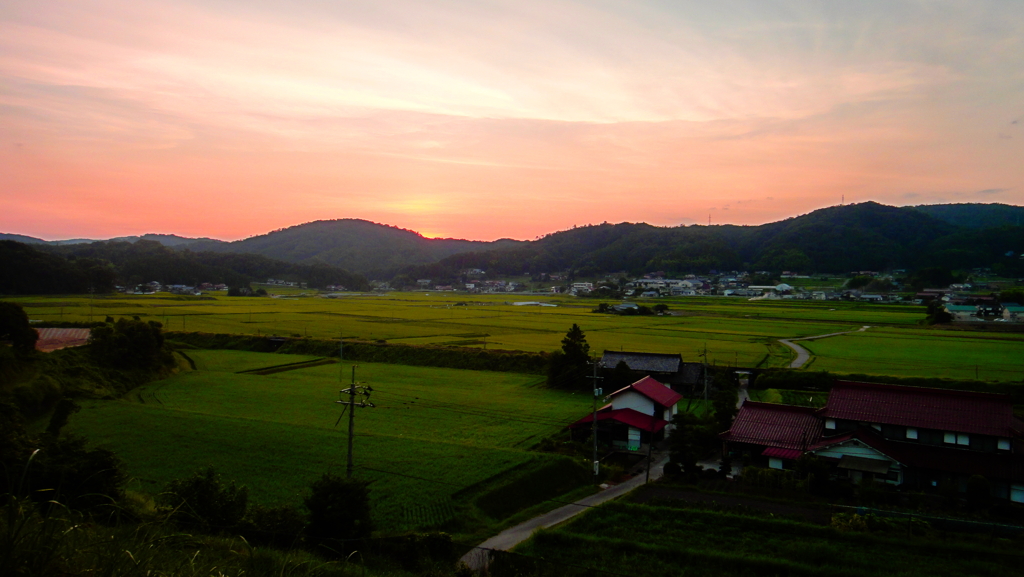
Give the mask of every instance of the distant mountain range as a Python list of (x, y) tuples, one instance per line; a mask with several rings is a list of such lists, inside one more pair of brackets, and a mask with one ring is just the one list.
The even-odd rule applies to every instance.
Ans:
[(284, 261), (304, 263), (322, 262), (370, 276), (376, 276), (404, 266), (432, 263), (454, 254), (515, 247), (525, 243), (507, 239), (490, 242), (453, 239), (429, 239), (413, 231), (356, 219), (341, 219), (309, 222), (234, 242), (200, 242), (189, 246), (190, 250), (199, 251), (253, 253)]
[(11, 240), (28, 244), (42, 244), (52, 246), (62, 246), (82, 244), (90, 244), (96, 242), (121, 241), (134, 243), (140, 240), (146, 240), (158, 242), (164, 246), (173, 247), (189, 246), (198, 243), (224, 243), (224, 241), (208, 238), (191, 238), (170, 234), (147, 234), (139, 236), (129, 236), (106, 239), (70, 239), (54, 241), (49, 241), (19, 234), (0, 233), (0, 240)]
[[(429, 265), (411, 266), (401, 270), (398, 285), (416, 278), (458, 282), (464, 269), (479, 268), (498, 275), (570, 271), (575, 278), (621, 271), (633, 276), (659, 271), (672, 275), (728, 270), (827, 272), (877, 271), (934, 267), (965, 270), (989, 266), (1003, 276), (1024, 276), (1024, 227), (1005, 224), (1006, 220), (1024, 214), (1022, 207), (983, 205), (955, 205), (940, 219), (917, 207), (900, 208), (871, 202), (821, 209), (805, 215), (759, 226), (703, 226), (657, 227), (641, 223), (601, 224), (558, 232), (514, 248), (454, 255)], [(1000, 216), (992, 227), (980, 227), (982, 213)], [(975, 223), (975, 228), (956, 224), (949, 221)]]
[[(900, 208), (869, 202), (817, 210), (808, 214), (758, 226), (735, 225), (660, 227), (639, 223), (602, 224), (553, 233), (535, 241), (500, 240), (491, 242), (427, 238), (413, 231), (356, 219), (316, 221), (233, 242), (156, 234), (110, 239), (131, 242), (152, 240), (174, 249), (194, 252), (255, 254), (290, 263), (330, 265), (372, 278), (389, 279), (397, 274), (434, 279), (457, 279), (460, 269), (479, 268), (505, 274), (575, 270), (584, 275), (620, 271), (636, 274), (649, 271), (698, 272), (713, 269), (738, 269), (837, 272), (930, 266), (965, 268), (1000, 265), (1016, 272), (1018, 256), (1024, 249), (1024, 207), (999, 204), (926, 205)], [(88, 240), (46, 241), (20, 235), (0, 234), (0, 238), (26, 243), (65, 246), (96, 242)]]
[(938, 219), (959, 226), (969, 228), (991, 228), (1003, 226), (1024, 226), (1024, 207), (994, 203), (990, 204), (968, 203), (966, 204), (919, 205), (913, 208)]

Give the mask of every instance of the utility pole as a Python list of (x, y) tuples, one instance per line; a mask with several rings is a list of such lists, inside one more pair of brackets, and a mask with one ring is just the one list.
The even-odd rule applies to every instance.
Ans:
[(604, 378), (598, 376), (599, 362), (593, 362), (593, 376), (588, 378), (593, 379), (593, 402), (592, 425), (593, 461), (593, 466), (595, 481), (599, 474), (598, 448), (597, 445), (597, 398), (603, 394), (603, 388), (597, 387), (598, 381)]
[(703, 358), (703, 379), (704, 391), (705, 411), (705, 415), (708, 410), (707, 402), (708, 404), (708, 376), (707, 351), (706, 342), (705, 344), (703, 352), (698, 354), (698, 356)]
[[(339, 423), (346, 410), (349, 410), (348, 442), (346, 476), (348, 478), (352, 478), (353, 466), (354, 426), (354, 420), (355, 408), (373, 408), (376, 406), (368, 400), (373, 389), (370, 387), (365, 387), (356, 383), (355, 378), (356, 365), (352, 365), (352, 379), (350, 387), (339, 392), (339, 395), (342, 399), (347, 394), (349, 400), (339, 400), (335, 402), (346, 406), (336, 422), (335, 427)], [(362, 400), (358, 404), (355, 400), (357, 393), (362, 396)]]
[(649, 436), (649, 446), (647, 458), (647, 465), (645, 479), (645, 483), (649, 483), (650, 473), (651, 469), (653, 465), (652, 460), (653, 446), (654, 442), (653, 437), (654, 433), (650, 431)]

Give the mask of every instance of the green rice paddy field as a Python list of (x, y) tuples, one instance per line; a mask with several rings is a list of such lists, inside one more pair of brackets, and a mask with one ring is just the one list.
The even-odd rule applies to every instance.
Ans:
[(866, 331), (798, 343), (813, 353), (812, 361), (806, 368), (813, 370), (826, 370), (838, 373), (858, 373), (880, 375), (925, 376), (992, 381), (1024, 381), (1024, 341), (1021, 334), (981, 333), (962, 331), (933, 331), (918, 329), (896, 329), (888, 327), (877, 327)]
[[(264, 504), (299, 503), (303, 490), (324, 472), (346, 473), (347, 417), (335, 428), (342, 407), (334, 403), (351, 378), (351, 364), (330, 364), (265, 375), (242, 375), (236, 371), (308, 360), (303, 356), (229, 351), (188, 351), (199, 369), (140, 387), (121, 400), (87, 401), (68, 429), (120, 455), (141, 490), (156, 494), (170, 481), (211, 465), (225, 477), (250, 487), (251, 498)], [(358, 366), (355, 379), (374, 388), (371, 399), (377, 408), (360, 408), (356, 415), (355, 460), (357, 476), (370, 480), (375, 520), (384, 531), (436, 525), (455, 515), (461, 491), (516, 466), (556, 457), (525, 450), (542, 438), (556, 433), (591, 409), (589, 396), (539, 388), (537, 376), (363, 363)]]
[[(660, 577), (682, 575), (719, 575), (860, 576), (865, 575), (918, 576), (1003, 576), (1018, 571), (1024, 557), (1011, 541), (1002, 539), (975, 540), (971, 542), (908, 536), (902, 530), (886, 534), (851, 533), (800, 521), (688, 507), (686, 503), (663, 503), (658, 506), (615, 502), (602, 505), (557, 528), (539, 531), (515, 551), (528, 556), (508, 559), (533, 575), (570, 577), (600, 574)], [(515, 574), (513, 569), (500, 574)]]
[[(872, 327), (863, 333), (800, 343), (815, 353), (809, 369), (902, 376), (972, 378), (1019, 381), (1024, 375), (1024, 334), (933, 330), (917, 326), (926, 313), (921, 306), (834, 302), (786, 301), (752, 301), (718, 297), (650, 300), (644, 304), (666, 303), (673, 315), (638, 317), (597, 314), (590, 311), (600, 301), (565, 297), (406, 292), (383, 295), (350, 295), (336, 299), (294, 295), (278, 298), (183, 297), (170, 295), (94, 297), (21, 297), (8, 299), (23, 305), (32, 319), (51, 321), (83, 321), (130, 315), (162, 322), (167, 330), (328, 338), (340, 336), (397, 343), (465, 346), (532, 351), (556, 350), (567, 329), (575, 322), (583, 328), (594, 353), (605, 349), (679, 353), (690, 362), (707, 346), (709, 362), (750, 367), (787, 366), (794, 354), (776, 343), (778, 338), (795, 338), (854, 330), (866, 325)], [(558, 306), (515, 306), (515, 301), (540, 301)]]

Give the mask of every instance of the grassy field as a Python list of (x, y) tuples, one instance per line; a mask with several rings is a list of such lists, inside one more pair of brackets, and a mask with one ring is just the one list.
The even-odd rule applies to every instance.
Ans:
[(533, 562), (519, 557), (510, 560), (539, 571), (530, 574), (563, 576), (605, 574), (644, 576), (691, 575), (855, 575), (1000, 576), (1015, 572), (1024, 558), (1011, 543), (999, 541), (979, 546), (898, 535), (890, 536), (840, 532), (829, 527), (775, 518), (675, 507), (613, 503), (596, 508), (557, 529), (541, 532), (515, 550), (531, 557), (545, 557), (553, 562)]
[[(646, 304), (663, 303), (669, 305), (672, 315), (633, 317), (591, 313), (599, 301), (555, 296), (477, 295), (428, 292), (410, 292), (382, 295), (351, 295), (336, 299), (294, 295), (280, 298), (183, 297), (170, 295), (94, 297), (21, 297), (8, 299), (23, 305), (32, 319), (51, 321), (81, 321), (131, 315), (162, 322), (168, 330), (241, 334), (352, 338), (410, 344), (446, 345), (531, 351), (555, 351), (568, 328), (575, 322), (583, 328), (593, 351), (620, 350), (680, 353), (686, 361), (698, 361), (698, 354), (707, 347), (709, 363), (750, 367), (783, 367), (793, 358), (792, 352), (776, 343), (778, 338), (795, 338), (854, 330), (866, 325), (872, 326), (866, 333), (801, 343), (816, 354), (807, 368), (902, 376), (954, 376), (972, 379), (975, 365), (982, 380), (1019, 380), (1024, 374), (1016, 359), (1024, 357), (1024, 333), (987, 333), (933, 330), (917, 326), (924, 314), (923, 306), (811, 301), (749, 301), (742, 299), (703, 297), (641, 300)], [(512, 302), (541, 300), (557, 307), (515, 306)]]
[(814, 354), (814, 361), (806, 368), (843, 373), (907, 376), (939, 376), (957, 379), (970, 379), (994, 381), (1024, 381), (1024, 334), (998, 334), (912, 330), (898, 330), (885, 327), (813, 341), (803, 341), (799, 343)]
[[(234, 371), (301, 361), (311, 357), (274, 354), (197, 350), (188, 352), (200, 369), (143, 386), (119, 401), (89, 401), (68, 428), (119, 454), (142, 489), (156, 493), (169, 481), (213, 465), (224, 477), (249, 486), (254, 500), (265, 503), (300, 503), (300, 495), (312, 480), (327, 471), (343, 475), (346, 467), (347, 417), (335, 428), (342, 407), (335, 404), (339, 390), (350, 381), (350, 364), (332, 364), (260, 376), (238, 374)], [(465, 489), (508, 469), (555, 457), (525, 450), (589, 411), (589, 397), (539, 388), (536, 376), (361, 363), (356, 372), (357, 380), (373, 387), (372, 400), (377, 407), (357, 409), (355, 455), (358, 476), (372, 481), (371, 490), (375, 518), (384, 531), (436, 525), (455, 515)], [(345, 385), (338, 383), (343, 372)]]

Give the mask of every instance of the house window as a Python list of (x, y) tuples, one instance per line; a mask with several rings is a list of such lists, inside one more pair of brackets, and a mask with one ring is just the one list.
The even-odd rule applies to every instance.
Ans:
[(774, 469), (779, 469), (779, 470), (783, 469), (783, 463), (782, 459), (778, 458), (769, 458), (769, 468)]
[(916, 428), (909, 428), (909, 426), (906, 430), (906, 438), (909, 439), (914, 439), (914, 440), (918, 439), (918, 432)]
[(1007, 450), (1007, 451), (1011, 449), (1011, 444), (1009, 439), (998, 439), (997, 446), (997, 450)]
[(957, 439), (956, 443), (959, 445), (970, 446), (970, 440), (969, 435), (965, 434), (957, 434)]
[(957, 439), (956, 433), (946, 432), (945, 431), (943, 439), (944, 442), (950, 444), (955, 444)]
[(825, 426), (824, 424), (825, 429), (835, 430), (836, 428), (836, 421), (833, 419), (826, 419), (825, 422)]
[(872, 428), (875, 430), (880, 432), (882, 429), (881, 425), (879, 424), (871, 424), (871, 428)]

